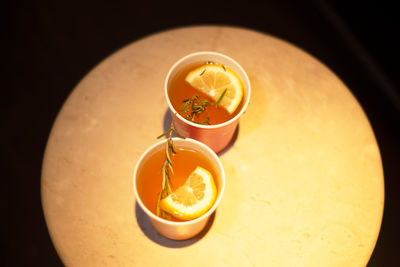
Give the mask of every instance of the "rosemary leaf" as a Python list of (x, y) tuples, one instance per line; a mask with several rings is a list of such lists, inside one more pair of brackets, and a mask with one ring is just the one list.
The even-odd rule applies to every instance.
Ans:
[(175, 152), (172, 141), (170, 142), (168, 142), (168, 147), (170, 151), (174, 154), (176, 154), (176, 150)]
[[(162, 191), (162, 198), (163, 198), (167, 197), (171, 192), (172, 194), (171, 183), (172, 185), (171, 180), (168, 170), (165, 167), (165, 171), (163, 173), (164, 189)], [(171, 166), (171, 167), (173, 166), (169, 165), (167, 166)]]
[(222, 100), (227, 90), (228, 89), (225, 89), (216, 103), (216, 107), (218, 107), (219, 104)]
[(187, 99), (187, 100), (182, 101), (186, 103), (183, 105), (182, 106), (179, 110), (182, 111), (188, 110), (187, 109), (191, 103), (191, 102), (188, 101), (191, 99)]
[(193, 121), (194, 123), (202, 125), (209, 125), (210, 124), (209, 121), (209, 117), (207, 116), (205, 120), (201, 122), (195, 121)]
[(172, 161), (171, 160), (169, 150), (167, 146), (166, 151), (166, 161), (167, 163), (172, 165)]
[(173, 132), (179, 137), (183, 139), (187, 138), (183, 136), (178, 132), (174, 129), (173, 128)]
[(172, 129), (169, 129), (157, 137), (158, 140), (160, 138), (167, 135), (171, 130)]
[(202, 104), (207, 105), (211, 103), (209, 101), (205, 99), (202, 99), (198, 101), (201, 105)]
[(173, 176), (174, 172), (172, 166), (173, 165), (168, 165), (169, 169), (169, 170)]

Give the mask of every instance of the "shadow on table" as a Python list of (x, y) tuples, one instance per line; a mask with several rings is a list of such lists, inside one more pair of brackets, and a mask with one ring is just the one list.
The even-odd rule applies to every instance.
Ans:
[(166, 247), (173, 248), (179, 248), (189, 246), (195, 243), (205, 236), (211, 227), (214, 221), (215, 217), (215, 212), (211, 215), (204, 229), (198, 234), (190, 239), (177, 241), (178, 240), (173, 240), (165, 237), (158, 233), (156, 229), (153, 227), (149, 218), (138, 204), (136, 201), (135, 210), (136, 218), (139, 226), (143, 232), (149, 239), (158, 244)]
[[(219, 156), (221, 156), (231, 149), (234, 144), (236, 141), (238, 136), (240, 123), (239, 123), (235, 130), (234, 134), (233, 134), (232, 138), (226, 147), (221, 151), (216, 154)], [(172, 119), (172, 115), (170, 110), (168, 108), (167, 111), (165, 113), (163, 121), (163, 131), (165, 132), (170, 129), (170, 127)], [(175, 134), (172, 136), (176, 136)]]
[(168, 108), (164, 115), (163, 122), (163, 130), (164, 132), (168, 130), (169, 128), (170, 130), (170, 127), (172, 119), (172, 114), (170, 110), (168, 109), (170, 108)]

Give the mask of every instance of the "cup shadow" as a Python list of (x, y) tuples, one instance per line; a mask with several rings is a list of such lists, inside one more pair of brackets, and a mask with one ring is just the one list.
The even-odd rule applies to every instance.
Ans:
[[(218, 156), (221, 156), (227, 152), (232, 148), (238, 137), (240, 121), (238, 125), (239, 126), (237, 126), (233, 135), (230, 141), (226, 147), (224, 149), (217, 153)], [(168, 130), (170, 127), (172, 119), (172, 114), (168, 107), (164, 115), (163, 122), (163, 130), (164, 132)], [(174, 133), (173, 136), (176, 136)]]
[(174, 248), (180, 248), (189, 246), (197, 242), (201, 239), (207, 234), (211, 227), (214, 221), (215, 217), (215, 212), (211, 215), (203, 230), (198, 234), (190, 239), (184, 240), (174, 240), (167, 238), (163, 236), (153, 227), (149, 218), (138, 204), (139, 203), (135, 202), (135, 213), (137, 222), (139, 226), (145, 235), (151, 240), (156, 243), (165, 247)]
[(167, 110), (164, 115), (163, 122), (163, 130), (164, 132), (168, 130), (170, 127), (172, 119), (172, 114), (169, 108), (167, 108)]

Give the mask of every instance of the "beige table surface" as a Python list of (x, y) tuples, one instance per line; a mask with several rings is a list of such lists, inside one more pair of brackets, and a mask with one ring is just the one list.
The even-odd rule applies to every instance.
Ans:
[[(152, 35), (126, 46), (109, 56), (85, 76), (65, 102), (55, 122), (48, 141), (43, 163), (41, 191), (45, 217), (52, 240), (63, 262), (68, 266), (182, 266), (187, 265), (212, 266), (363, 266), (368, 262), (379, 234), (384, 204), (384, 182), (380, 153), (371, 127), (361, 107), (349, 90), (327, 67), (304, 51), (284, 41), (252, 30), (229, 27), (202, 26), (176, 29)], [(136, 203), (132, 183), (132, 173), (140, 154), (155, 141), (170, 119), (163, 93), (163, 82), (169, 68), (182, 56), (199, 50), (210, 50), (223, 53), (236, 59), (248, 73), (252, 87), (251, 101), (247, 111), (241, 119), (237, 138), (231, 147), (220, 155), (227, 177), (226, 190), (222, 201), (213, 218), (200, 236), (186, 241), (173, 241), (160, 236), (152, 227), (149, 220)]]

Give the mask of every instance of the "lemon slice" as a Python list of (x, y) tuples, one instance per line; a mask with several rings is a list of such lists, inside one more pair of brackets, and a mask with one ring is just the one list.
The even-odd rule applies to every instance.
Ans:
[(207, 170), (198, 166), (189, 176), (185, 183), (170, 194), (160, 202), (160, 208), (170, 214), (174, 217), (183, 220), (191, 220), (201, 216), (211, 208), (215, 201), (217, 194), (217, 190), (211, 173)]
[(226, 92), (218, 104), (227, 110), (229, 114), (233, 113), (239, 105), (243, 96), (243, 86), (241, 80), (236, 74), (236, 73), (226, 66), (215, 63), (210, 64), (205, 64), (188, 73), (185, 79), (191, 86), (204, 93), (207, 95), (217, 103), (226, 88)]

